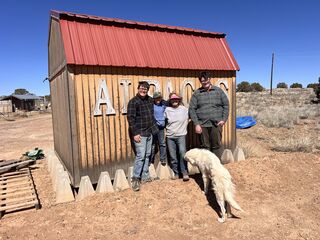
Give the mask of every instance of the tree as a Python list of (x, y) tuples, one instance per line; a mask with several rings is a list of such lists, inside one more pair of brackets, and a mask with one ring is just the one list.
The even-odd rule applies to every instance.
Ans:
[(287, 83), (281, 82), (277, 84), (277, 88), (288, 88), (288, 85), (286, 84)]
[(318, 84), (316, 83), (311, 83), (307, 85), (307, 88), (313, 88), (314, 90), (314, 92), (317, 88)]
[(46, 95), (44, 96), (46, 101), (49, 102), (51, 101), (51, 95)]
[(236, 91), (239, 92), (251, 92), (252, 90), (252, 88), (249, 82), (243, 81), (241, 82), (237, 85), (237, 87)]
[(252, 91), (261, 92), (265, 89), (259, 84), (260, 83), (255, 82), (251, 84), (251, 87)]
[(19, 89), (15, 89), (14, 94), (20, 95), (24, 95), (29, 94), (29, 91), (25, 90), (27, 89), (20, 88)]
[(316, 95), (319, 100), (320, 98), (320, 76), (319, 78), (319, 83), (312, 83), (307, 85), (307, 88), (313, 88)]
[(302, 88), (302, 84), (298, 83), (292, 83), (294, 84), (290, 85), (290, 88)]

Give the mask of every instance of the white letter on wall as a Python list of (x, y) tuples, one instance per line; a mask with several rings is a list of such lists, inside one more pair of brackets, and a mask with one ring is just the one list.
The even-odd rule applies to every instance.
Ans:
[(183, 100), (183, 103), (187, 108), (189, 104), (188, 103), (187, 99), (185, 97), (185, 90), (188, 84), (189, 85), (190, 85), (192, 89), (193, 92), (194, 90), (194, 80), (190, 80), (186, 79), (181, 83), (180, 88), (180, 96), (181, 96)]
[(166, 84), (165, 91), (166, 89), (166, 95), (164, 96), (166, 101), (168, 98), (169, 100), (169, 94), (174, 91), (171, 80), (169, 79)]
[[(105, 79), (101, 79), (100, 82), (99, 87), (97, 100), (96, 105), (94, 111), (94, 116), (98, 116), (103, 114), (102, 113), (100, 109), (100, 105), (102, 104), (106, 104), (107, 106), (106, 115), (116, 114), (115, 113), (115, 111), (112, 105), (112, 104), (109, 93), (108, 87), (107, 87)], [(104, 94), (104, 99), (102, 96), (102, 91)]]
[(224, 85), (224, 89), (222, 88), (221, 88), (225, 93), (229, 100), (228, 89), (229, 89), (228, 85), (228, 81), (223, 79), (219, 79), (216, 83), (215, 85), (218, 87), (221, 87), (219, 86)]
[(129, 97), (129, 92), (128, 88), (131, 83), (131, 81), (126, 79), (124, 79), (120, 81), (120, 85), (121, 83), (124, 87), (123, 96), (123, 105), (121, 111), (122, 115), (123, 114), (127, 113), (127, 100)]
[(155, 88), (154, 92), (159, 91), (161, 91), (160, 85), (158, 80), (143, 80), (141, 81), (145, 81), (149, 83), (149, 85), (153, 85)]

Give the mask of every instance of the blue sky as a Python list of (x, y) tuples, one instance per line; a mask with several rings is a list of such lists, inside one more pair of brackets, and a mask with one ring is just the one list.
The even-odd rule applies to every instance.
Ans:
[(71, 0), (59, 1), (5, 0), (0, 3), (1, 10), (0, 22), (0, 96), (10, 94), (17, 88), (25, 88), (30, 92), (40, 95), (49, 94), (49, 82), (42, 82), (47, 75), (47, 50), (49, 19), (49, 13), (51, 9), (94, 15), (172, 25), (226, 33), (229, 45), (240, 67), (240, 71), (237, 74), (237, 83), (242, 81), (257, 82), (269, 89), (271, 61), (272, 52), (275, 52), (274, 79), (274, 86), (280, 82), (285, 82), (289, 85), (295, 82), (301, 83), (305, 88), (308, 83), (316, 83), (320, 74), (320, 1), (314, 0), (270, 0), (266, 1), (242, 0), (199, 0), (195, 1), (187, 0), (182, 1), (174, 0), (136, 0)]

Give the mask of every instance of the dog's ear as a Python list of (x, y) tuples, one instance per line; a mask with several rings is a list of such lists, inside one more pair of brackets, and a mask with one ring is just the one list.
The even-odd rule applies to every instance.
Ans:
[(188, 158), (184, 158), (191, 164), (194, 165), (195, 164), (195, 160), (192, 158), (186, 157)]

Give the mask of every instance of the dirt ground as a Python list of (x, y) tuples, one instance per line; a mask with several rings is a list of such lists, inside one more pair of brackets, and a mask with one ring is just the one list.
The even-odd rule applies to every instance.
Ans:
[[(252, 145), (255, 152), (254, 157), (249, 158), (244, 161), (225, 165), (233, 177), (237, 189), (236, 200), (246, 212), (233, 211), (237, 218), (233, 218), (222, 224), (217, 221), (218, 215), (218, 209), (211, 190), (207, 197), (201, 192), (202, 182), (197, 174), (188, 182), (168, 180), (156, 181), (142, 185), (141, 192), (134, 192), (130, 189), (121, 192), (101, 194), (97, 194), (84, 200), (65, 204), (55, 204), (55, 197), (48, 172), (46, 168), (46, 160), (39, 160), (32, 171), (42, 207), (39, 211), (34, 209), (6, 214), (0, 221), (0, 239), (182, 239), (241, 239), (320, 239), (320, 152), (308, 153), (279, 153), (271, 150), (272, 138), (286, 138), (303, 131), (313, 137), (319, 137), (319, 131), (315, 131), (314, 122), (310, 121), (301, 124), (290, 130), (284, 129), (267, 128), (259, 124), (249, 129), (238, 131), (238, 142)], [(21, 154), (36, 147), (40, 147), (46, 151), (53, 148), (52, 125), (50, 114), (43, 114), (8, 122), (0, 119), (0, 159), (10, 159), (19, 158)]]

